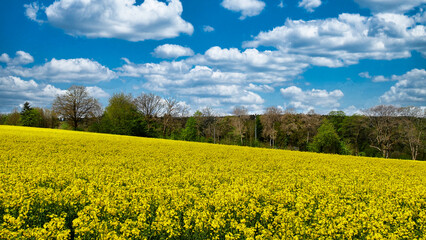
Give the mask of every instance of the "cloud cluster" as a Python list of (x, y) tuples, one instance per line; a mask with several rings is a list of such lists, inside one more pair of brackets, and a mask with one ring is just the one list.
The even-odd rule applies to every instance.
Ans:
[(250, 17), (259, 15), (265, 7), (265, 3), (263, 1), (257, 0), (223, 0), (221, 4), (223, 7), (229, 10), (237, 12), (241, 12), (240, 20), (244, 20), (246, 17)]
[(6, 59), (5, 63), (9, 66), (0, 69), (0, 75), (4, 76), (8, 75), (47, 81), (52, 82), (77, 83), (77, 84), (86, 83), (95, 83), (103, 81), (109, 81), (117, 77), (116, 73), (97, 62), (92, 60), (83, 58), (71, 59), (56, 59), (54, 58), (50, 61), (42, 65), (37, 65), (29, 68), (20, 66), (35, 61), (31, 55), (22, 51), (18, 51), (15, 58), (11, 59), (5, 53), (1, 55), (0, 60)]
[(158, 46), (154, 50), (153, 55), (160, 58), (176, 58), (186, 56), (190, 56), (194, 55), (194, 53), (192, 49), (178, 45), (172, 44), (166, 44)]
[(299, 0), (298, 6), (301, 7), (305, 8), (308, 12), (313, 12), (315, 8), (319, 7), (322, 3), (321, 0), (301, 0), (300, 2)]
[(414, 69), (404, 74), (399, 76), (393, 75), (391, 80), (395, 80), (398, 82), (390, 88), (390, 90), (383, 94), (380, 98), (382, 102), (390, 104), (403, 105), (411, 105), (418, 106), (420, 105), (425, 106), (426, 100), (426, 71), (423, 69)]
[[(0, 106), (0, 112), (7, 111), (22, 104), (23, 102), (28, 101), (36, 105), (44, 107), (49, 107), (55, 96), (59, 94), (63, 94), (66, 91), (52, 85), (51, 83), (90, 84), (94, 84), (103, 81), (109, 81), (117, 77), (117, 74), (113, 71), (93, 60), (81, 58), (73, 59), (62, 59), (58, 60), (54, 58), (50, 61), (42, 65), (37, 65), (30, 67), (23, 66), (34, 62), (34, 58), (30, 54), (23, 51), (17, 51), (15, 57), (11, 58), (8, 54), (4, 53), (0, 55), (0, 62), (6, 64), (6, 67), (0, 66), (0, 102), (2, 102), (2, 106)], [(106, 98), (110, 95), (97, 86), (90, 86), (86, 88), (90, 94), (97, 98)], [(39, 80), (43, 83), (38, 83), (34, 80)]]
[(137, 6), (135, 0), (111, 0), (97, 1), (75, 0), (59, 0), (42, 9), (35, 3), (26, 5), (26, 15), (31, 19), (35, 21), (42, 21), (37, 18), (37, 11), (44, 11), (47, 17), (47, 22), (54, 26), (62, 29), (68, 34), (74, 36), (85, 36), (91, 38), (116, 38), (131, 41), (141, 41), (149, 39), (158, 39), (173, 38), (178, 36), (182, 33), (193, 34), (193, 26), (181, 18), (183, 9), (180, 0), (170, 0), (167, 4), (161, 1), (153, 0), (146, 0)]
[(404, 15), (389, 13), (381, 13), (370, 17), (365, 17), (358, 14), (340, 14), (338, 18), (332, 18), (321, 20), (313, 20), (309, 21), (288, 19), (283, 26), (277, 27), (270, 31), (260, 33), (251, 41), (245, 42), (243, 46), (248, 47), (271, 46), (282, 52), (315, 58), (310, 62), (314, 65), (324, 65), (330, 67), (339, 67), (352, 64), (356, 64), (361, 59), (384, 59), (388, 60), (400, 58), (406, 58), (411, 56), (410, 51), (415, 50), (426, 56), (426, 27), (417, 23), (415, 17), (409, 17)]
[(29, 80), (27, 81), (15, 76), (4, 76), (0, 78), (0, 102), (2, 102), (0, 108), (0, 112), (5, 112), (18, 106), (26, 101), (28, 101), (36, 105), (46, 107), (49, 105), (56, 95), (65, 93), (65, 91), (48, 84), (41, 85), (36, 83), (34, 80)]
[(289, 107), (304, 111), (308, 111), (312, 109), (319, 110), (330, 110), (336, 108), (340, 106), (339, 100), (344, 96), (343, 92), (340, 90), (336, 90), (329, 92), (325, 90), (313, 89), (304, 91), (300, 88), (295, 86), (291, 86), (291, 87), (279, 89), (282, 95), (288, 102), (285, 106)]
[(140, 87), (150, 91), (160, 92), (164, 95), (169, 95), (178, 96), (189, 100), (193, 107), (200, 107), (207, 106), (221, 108), (222, 110), (237, 105), (247, 105), (259, 104), (260, 107), (264, 102), (263, 98), (255, 91), (260, 92), (271, 89), (265, 86), (259, 86), (252, 84), (252, 86), (246, 87), (246, 74), (235, 72), (226, 72), (203, 65), (193, 65), (184, 60), (181, 61), (163, 62), (157, 64), (153, 63), (137, 64), (129, 62), (117, 69), (119, 75), (131, 77), (142, 77), (145, 81), (141, 83)]
[(1, 54), (0, 57), (0, 62), (6, 63), (8, 65), (13, 65), (11, 66), (20, 65), (25, 65), (34, 62), (34, 59), (30, 54), (23, 51), (18, 51), (17, 50), (16, 55), (14, 58), (10, 58), (8, 54), (6, 53)]
[(408, 11), (416, 7), (418, 7), (426, 4), (426, 0), (409, 0), (405, 1), (397, 0), (354, 0), (362, 7), (368, 8), (370, 9), (374, 12), (386, 12), (403, 13)]

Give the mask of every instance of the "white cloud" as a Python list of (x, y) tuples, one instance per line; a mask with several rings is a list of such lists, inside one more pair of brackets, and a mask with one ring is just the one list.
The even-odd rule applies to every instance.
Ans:
[(37, 16), (40, 9), (38, 2), (32, 2), (34, 3), (24, 5), (25, 9), (25, 14), (29, 19), (34, 21), (40, 23), (40, 24), (44, 22), (44, 21), (39, 19), (38, 16)]
[(102, 89), (96, 86), (91, 86), (87, 87), (86, 88), (86, 89), (90, 96), (97, 98), (107, 98), (111, 96)]
[(288, 19), (284, 25), (267, 32), (261, 32), (251, 41), (243, 43), (243, 47), (271, 46), (284, 53), (304, 56), (312, 60), (306, 61), (314, 65), (333, 67), (339, 67), (352, 64), (356, 64), (361, 59), (367, 59), (388, 60), (400, 58), (406, 58), (411, 56), (410, 52), (416, 50), (426, 55), (426, 30), (425, 26), (416, 24), (415, 17), (408, 17), (403, 15), (386, 13), (388, 14), (380, 14), (370, 17), (364, 17), (357, 14), (342, 14), (337, 18), (331, 18), (323, 20), (313, 20), (309, 21)]
[(370, 9), (374, 12), (390, 12), (403, 13), (413, 9), (414, 8), (426, 4), (426, 0), (407, 0), (403, 1), (399, 0), (354, 0), (362, 7), (368, 8)]
[(363, 112), (355, 106), (353, 105), (352, 105), (348, 107), (343, 110), (344, 113), (348, 116), (355, 115), (353, 114), (362, 115), (363, 113)]
[(41, 84), (37, 84), (34, 80), (30, 80), (26, 81), (18, 77), (10, 76), (4, 76), (0, 78), (0, 102), (2, 102), (0, 108), (0, 112), (6, 112), (13, 108), (18, 106), (26, 101), (32, 102), (35, 106), (49, 107), (55, 96), (59, 94), (63, 94), (65, 91), (48, 84), (46, 85)]
[(361, 76), (359, 77), (371, 79), (372, 78), (369, 73), (370, 72), (362, 72), (357, 75)]
[(328, 112), (333, 109), (340, 106), (339, 100), (344, 96), (343, 92), (340, 90), (336, 90), (329, 92), (327, 90), (323, 90), (315, 89), (304, 91), (300, 88), (295, 86), (293, 86), (286, 88), (282, 88), (280, 91), (283, 97), (289, 101), (286, 107), (290, 107), (301, 110), (305, 111), (309, 111), (311, 109), (318, 109), (323, 112)]
[(14, 58), (10, 58), (8, 54), (4, 53), (1, 55), (0, 56), (0, 62), (3, 62), (7, 64), (8, 65), (23, 65), (28, 64), (34, 62), (34, 59), (30, 54), (23, 51), (18, 51), (17, 50), (16, 55)]
[(315, 8), (319, 7), (322, 3), (321, 0), (301, 0), (300, 2), (299, 0), (298, 6), (301, 7), (305, 8), (308, 12), (313, 12)]
[[(182, 33), (193, 34), (193, 26), (181, 18), (183, 8), (180, 0), (170, 0), (166, 3), (155, 0), (146, 0), (139, 5), (135, 5), (136, 0), (106, 0), (102, 1), (74, 0), (58, 0), (43, 10), (47, 17), (47, 22), (54, 26), (62, 29), (68, 34), (74, 36), (85, 36), (91, 38), (116, 38), (131, 41), (141, 41), (149, 39), (157, 39), (173, 38), (178, 36)], [(26, 13), (29, 18), (37, 21), (36, 14), (39, 9), (37, 3), (26, 5)]]
[(392, 75), (392, 79), (398, 82), (393, 86), (384, 94), (380, 98), (381, 102), (388, 103), (398, 105), (404, 105), (425, 106), (426, 100), (426, 71), (423, 69), (414, 69), (401, 76)]
[(250, 83), (246, 89), (249, 90), (259, 92), (263, 92), (267, 93), (274, 92), (274, 88), (268, 85), (257, 85)]
[(212, 32), (216, 30), (211, 26), (206, 25), (204, 26), (203, 27), (203, 31), (206, 32)]
[(2, 62), (7, 63), (11, 61), (11, 60), (8, 54), (4, 53), (1, 55), (0, 56), (0, 62)]
[(237, 12), (241, 12), (240, 20), (244, 20), (246, 17), (250, 17), (258, 15), (261, 13), (265, 6), (265, 2), (258, 0), (223, 0), (221, 4), (223, 7), (229, 10)]
[[(117, 77), (115, 72), (114, 72), (97, 62), (92, 60), (83, 58), (71, 59), (58, 59), (53, 58), (52, 60), (42, 65), (35, 66), (30, 68), (26, 68), (21, 66), (8, 66), (0, 71), (0, 75), (13, 75), (28, 78), (32, 78), (51, 82), (82, 83), (95, 83), (103, 81), (108, 81)], [(25, 62), (21, 58), (20, 62)]]
[(372, 77), (372, 81), (375, 82), (384, 82), (389, 81), (391, 80), (387, 78), (382, 75), (380, 75)]
[(279, 8), (284, 8), (285, 5), (284, 4), (283, 0), (281, 0), (279, 4), (278, 5)]
[(260, 95), (254, 92), (263, 92), (271, 90), (271, 86), (250, 84), (246, 74), (238, 71), (227, 71), (224, 69), (217, 69), (211, 66), (188, 63), (194, 60), (189, 60), (175, 61), (169, 62), (137, 64), (132, 63), (128, 63), (117, 69), (118, 73), (123, 76), (130, 76), (144, 79), (137, 88), (142, 88), (150, 91), (159, 92), (165, 95), (179, 96), (185, 100), (187, 99), (193, 108), (208, 106), (225, 109), (240, 103), (248, 105), (261, 104), (265, 101)]
[(160, 58), (176, 58), (186, 56), (190, 56), (194, 55), (194, 53), (192, 49), (178, 45), (170, 44), (164, 44), (154, 49), (154, 51), (153, 55)]

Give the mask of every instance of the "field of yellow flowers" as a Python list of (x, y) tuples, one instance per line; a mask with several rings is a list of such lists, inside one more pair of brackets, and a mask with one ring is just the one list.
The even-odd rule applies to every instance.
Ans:
[(426, 162), (366, 158), (218, 145), (59, 130), (4, 126), (0, 126), (0, 239), (225, 239), (426, 239)]

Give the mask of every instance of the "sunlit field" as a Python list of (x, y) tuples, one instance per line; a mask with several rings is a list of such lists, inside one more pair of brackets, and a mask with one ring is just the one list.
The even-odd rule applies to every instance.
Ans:
[(70, 131), (20, 127), (0, 126), (0, 239), (53, 239), (251, 239), (426, 239), (426, 162), (368, 158), (207, 144)]

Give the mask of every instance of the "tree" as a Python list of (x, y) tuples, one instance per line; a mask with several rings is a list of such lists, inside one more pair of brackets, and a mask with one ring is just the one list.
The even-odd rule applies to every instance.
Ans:
[(145, 116), (149, 118), (153, 118), (160, 114), (163, 108), (163, 102), (161, 97), (153, 94), (154, 93), (145, 94), (147, 93), (143, 93), (134, 100), (137, 107), (140, 112)]
[(275, 146), (275, 141), (277, 136), (278, 130), (278, 125), (280, 121), (282, 113), (282, 111), (276, 107), (269, 107), (261, 118), (261, 122), (263, 127), (263, 129), (262, 133), (265, 138), (268, 137), (269, 139), (269, 143), (270, 147)]
[(368, 142), (367, 137), (367, 120), (365, 116), (359, 115), (355, 115), (347, 117), (343, 120), (341, 127), (342, 135), (342, 137), (351, 145), (353, 149), (353, 153), (357, 156), (361, 155), (360, 154), (360, 148), (364, 146), (365, 146), (365, 142)]
[(396, 118), (399, 109), (391, 105), (379, 105), (364, 111), (364, 113), (369, 119), (369, 123), (372, 129), (371, 133), (372, 141), (371, 139), (372, 144), (370, 146), (375, 149), (379, 150), (384, 158), (388, 158), (393, 145), (397, 142), (398, 138), (396, 135), (397, 133), (397, 128), (398, 124)]
[(346, 114), (342, 111), (332, 111), (328, 113), (327, 118), (333, 125), (336, 131), (339, 135), (340, 136), (342, 136), (342, 126), (343, 122), (346, 118)]
[(401, 130), (405, 143), (409, 145), (412, 160), (416, 160), (418, 155), (419, 151), (423, 145), (423, 137), (426, 124), (425, 125), (426, 110), (422, 110), (421, 108), (415, 107), (406, 107), (399, 109), (401, 115), (405, 117), (402, 122)]
[(29, 102), (25, 102), (22, 109), (21, 114), (20, 112), (21, 116), (20, 121), (23, 126), (38, 127), (42, 127), (42, 124), (43, 120), (41, 112), (37, 109), (31, 107)]
[[(201, 120), (200, 127), (206, 139), (211, 141), (212, 139), (211, 140), (212, 137), (215, 138), (215, 130), (216, 124), (215, 126), (216, 119), (214, 115), (213, 111), (210, 107), (206, 107), (201, 110)], [(213, 139), (213, 142), (215, 142), (215, 139)]]
[(18, 113), (17, 109), (14, 109), (13, 112), (7, 115), (6, 119), (4, 124), (7, 125), (19, 125), (20, 123), (20, 116), (21, 116), (19, 112)]
[(182, 132), (182, 139), (186, 141), (196, 141), (198, 136), (197, 131), (198, 133), (197, 126), (197, 125), (195, 117), (191, 117), (187, 120), (185, 129)]
[(230, 142), (231, 144), (231, 136), (233, 135), (232, 133), (234, 129), (233, 128), (231, 118), (230, 116), (225, 116), (227, 117), (223, 117), (218, 120), (217, 119), (216, 130), (217, 142), (219, 142), (219, 143), (225, 139), (229, 145)]
[(135, 133), (144, 132), (136, 129), (140, 128), (138, 118), (140, 117), (137, 111), (137, 107), (134, 103), (133, 98), (131, 94), (118, 93), (113, 95), (109, 100), (109, 105), (105, 109), (104, 117), (102, 121), (105, 125), (109, 125), (107, 131), (107, 132), (116, 134), (129, 135), (141, 135)]
[(84, 86), (76, 86), (74, 85), (69, 88), (65, 94), (56, 96), (51, 108), (62, 117), (66, 119), (70, 123), (74, 130), (76, 130), (81, 122), (86, 119), (96, 117), (101, 115), (101, 107), (97, 99), (91, 97)]
[(282, 116), (281, 117), (281, 129), (283, 133), (284, 139), (283, 141), (288, 148), (293, 149), (297, 149), (300, 136), (302, 131), (301, 132), (302, 129), (300, 121), (300, 116), (295, 113), (297, 112), (290, 110), (286, 110)]
[(321, 125), (321, 121), (322, 119), (321, 115), (317, 114), (312, 110), (311, 110), (306, 114), (302, 114), (301, 117), (301, 128), (304, 129), (304, 134), (306, 134), (306, 141), (305, 145), (303, 139), (299, 139), (299, 147), (305, 146), (306, 148), (305, 149), (309, 146), (310, 140), (317, 132), (318, 127)]
[(140, 113), (144, 115), (147, 123), (147, 129), (151, 134), (149, 135), (153, 135), (152, 130), (155, 118), (159, 115), (160, 115), (163, 110), (163, 101), (161, 97), (153, 94), (154, 93), (141, 93), (141, 95), (137, 97), (134, 101), (137, 108)]
[(309, 149), (312, 151), (316, 152), (329, 153), (342, 153), (342, 144), (339, 139), (339, 137), (334, 128), (333, 124), (326, 119), (322, 122), (324, 123), (319, 127), (317, 135), (313, 138), (313, 142), (309, 145)]
[(233, 113), (235, 117), (233, 122), (235, 129), (239, 135), (240, 136), (241, 144), (242, 146), (243, 144), (243, 139), (245, 132), (245, 123), (248, 118), (248, 110), (244, 107), (238, 106), (233, 109)]

